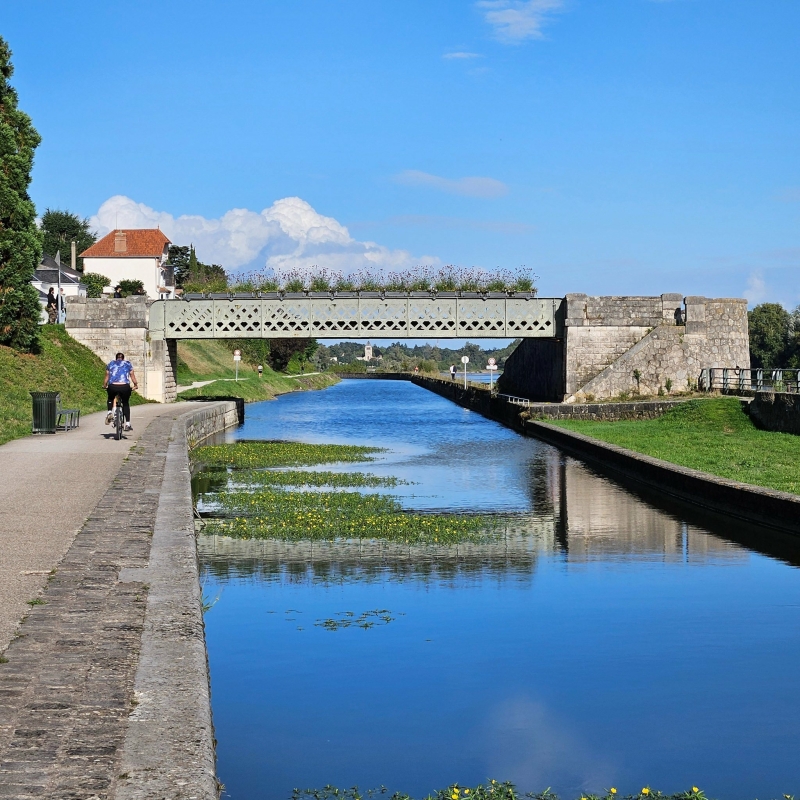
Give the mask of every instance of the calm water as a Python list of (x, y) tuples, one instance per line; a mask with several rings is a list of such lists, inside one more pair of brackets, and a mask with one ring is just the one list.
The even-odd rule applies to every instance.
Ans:
[[(771, 541), (766, 532), (719, 523), (704, 527), (688, 512), (673, 514), (656, 507), (546, 445), (530, 440), (406, 382), (350, 380), (324, 391), (293, 394), (247, 408), (247, 421), (235, 437), (376, 445), (391, 449), (377, 464), (347, 467), (416, 481), (398, 492), (407, 508), (515, 512), (525, 524), (496, 544), (437, 550), (365, 543), (301, 544), (199, 538), (206, 594), (220, 598), (206, 619), (220, 776), (231, 798), (285, 800), (293, 787), (384, 786), (419, 796), (454, 781), (512, 780), (524, 791), (550, 787), (568, 797), (616, 785), (625, 794), (648, 784), (670, 792), (697, 785), (716, 798), (767, 798), (800, 791), (800, 553)], [(314, 623), (377, 609), (389, 610), (389, 624), (327, 630)], [(736, 543), (755, 540), (761, 553)]]

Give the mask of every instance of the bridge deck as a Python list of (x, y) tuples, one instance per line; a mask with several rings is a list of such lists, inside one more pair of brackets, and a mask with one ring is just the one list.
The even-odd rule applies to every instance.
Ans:
[(297, 295), (225, 295), (154, 302), (150, 310), (150, 332), (152, 337), (170, 339), (219, 338), (291, 338), (295, 337), (340, 338), (344, 336), (375, 337), (477, 337), (486, 338), (537, 337), (551, 338), (557, 336), (557, 316), (563, 300), (528, 296), (432, 294), (390, 295), (375, 292), (349, 296), (323, 294)]

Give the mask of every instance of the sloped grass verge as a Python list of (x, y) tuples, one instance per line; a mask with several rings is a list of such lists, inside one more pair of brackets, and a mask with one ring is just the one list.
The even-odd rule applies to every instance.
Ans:
[[(41, 351), (36, 355), (20, 353), (8, 347), (0, 346), (0, 444), (31, 433), (32, 405), (29, 391), (55, 391), (60, 393), (63, 407), (79, 408), (83, 414), (104, 410), (106, 406), (106, 393), (102, 386), (106, 366), (95, 354), (69, 336), (62, 325), (47, 325), (40, 328)], [(137, 405), (149, 401), (134, 393), (130, 404)]]
[(759, 430), (753, 423), (736, 397), (691, 400), (670, 410), (657, 419), (609, 422), (546, 420), (551, 424), (666, 461), (741, 482), (800, 495), (800, 436)]

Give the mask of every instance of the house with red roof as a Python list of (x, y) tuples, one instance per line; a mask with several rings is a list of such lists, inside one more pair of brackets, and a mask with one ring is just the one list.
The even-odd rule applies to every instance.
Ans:
[(121, 280), (141, 280), (147, 295), (154, 299), (175, 297), (173, 268), (166, 265), (170, 240), (158, 229), (116, 229), (105, 236), (79, 255), (84, 259), (84, 273), (97, 273), (110, 279), (110, 285), (105, 291), (110, 293)]

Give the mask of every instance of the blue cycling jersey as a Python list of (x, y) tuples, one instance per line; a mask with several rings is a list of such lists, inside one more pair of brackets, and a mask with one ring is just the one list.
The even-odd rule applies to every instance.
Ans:
[(122, 383), (126, 384), (130, 383), (130, 374), (133, 369), (131, 362), (126, 360), (122, 361), (112, 360), (107, 366), (109, 374), (109, 383)]

